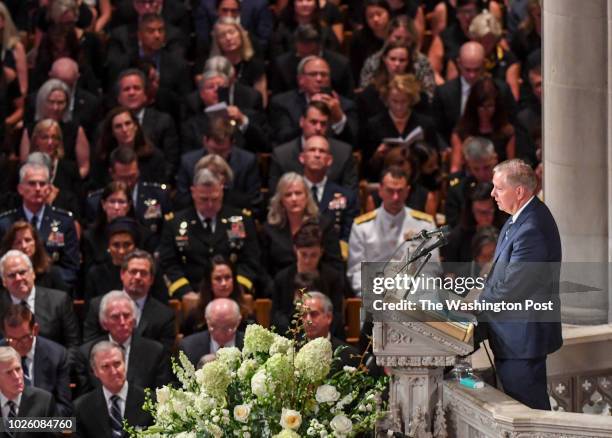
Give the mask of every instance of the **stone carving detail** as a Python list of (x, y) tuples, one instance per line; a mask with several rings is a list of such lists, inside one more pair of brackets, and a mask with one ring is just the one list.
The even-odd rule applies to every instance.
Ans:
[(460, 398), (451, 391), (447, 391), (445, 387), (444, 395), (445, 407), (448, 411), (453, 412), (458, 416), (464, 418), (472, 419), (474, 424), (480, 425), (482, 430), (484, 428), (490, 430), (498, 430), (498, 426), (495, 422), (492, 417), (482, 414), (477, 407)]
[(464, 355), (468, 354), (473, 351), (472, 347), (466, 344), (452, 342), (445, 338), (439, 335), (433, 330), (428, 330), (428, 326), (423, 323), (414, 323), (410, 322), (403, 324), (408, 327), (412, 330), (421, 334), (435, 341), (440, 344), (447, 346), (456, 351), (458, 355)]
[(444, 407), (442, 401), (438, 401), (436, 407), (434, 423), (433, 430), (433, 438), (448, 438), (448, 434), (446, 422), (445, 413)]
[(585, 438), (585, 435), (568, 434), (546, 433), (522, 432), (513, 432), (505, 431), (503, 434), (503, 438)]
[(429, 367), (441, 367), (454, 365), (455, 360), (454, 357), (440, 356), (417, 356), (413, 357), (407, 356), (376, 356), (376, 362), (379, 366), (396, 367), (418, 367), (422, 366)]
[(420, 406), (417, 406), (415, 414), (411, 420), (409, 429), (408, 436), (415, 438), (433, 438), (432, 434), (429, 430), (429, 427), (427, 423), (427, 418)]
[(412, 342), (412, 338), (408, 334), (401, 331), (393, 328), (389, 328), (386, 334), (386, 338), (389, 344), (409, 344)]

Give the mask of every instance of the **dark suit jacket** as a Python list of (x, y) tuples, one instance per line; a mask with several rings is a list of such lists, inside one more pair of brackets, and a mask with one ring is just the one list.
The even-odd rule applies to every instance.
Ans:
[[(75, 402), (75, 415), (77, 423), (76, 430), (77, 436), (81, 438), (103, 438), (111, 437), (110, 419), (106, 402), (102, 388), (100, 387), (78, 398)], [(129, 384), (124, 416), (130, 426), (138, 426), (145, 427), (151, 425), (153, 421), (152, 417), (141, 408), (145, 399), (143, 389), (135, 385)]]
[[(168, 353), (162, 344), (156, 341), (136, 335), (132, 337), (128, 362), (127, 379), (129, 383), (140, 387), (153, 389), (168, 384), (171, 379), (171, 371)], [(92, 348), (100, 341), (109, 341), (109, 336), (103, 336), (82, 345), (75, 356), (75, 366), (78, 376), (78, 394), (84, 394), (101, 385), (91, 369), (89, 359)]]
[(555, 311), (546, 313), (529, 309), (514, 316), (519, 320), (511, 320), (502, 314), (481, 313), (480, 318), (488, 323), (489, 341), (496, 359), (529, 359), (540, 358), (559, 349), (562, 343), (560, 317), (559, 282), (561, 255), (561, 245), (559, 233), (554, 218), (545, 204), (535, 196), (520, 214), (516, 222), (509, 227), (510, 218), (502, 228), (496, 249), (492, 269), (488, 277), (480, 299), (492, 303), (503, 301), (524, 303), (527, 298), (539, 302), (547, 302), (552, 299)]
[[(59, 412), (57, 411), (55, 402), (52, 394), (42, 389), (30, 386), (24, 388), (22, 395), (17, 417), (19, 418), (32, 417), (51, 417), (58, 416)], [(50, 438), (57, 436), (51, 433), (29, 432), (20, 432), (13, 435), (16, 438)], [(0, 436), (7, 437), (12, 437), (6, 432), (1, 432)]]
[[(70, 296), (65, 292), (36, 286), (35, 307), (34, 311), (37, 322), (40, 328), (39, 334), (44, 337), (60, 344), (67, 348), (74, 347), (80, 345), (80, 332), (76, 316), (74, 312)], [(12, 303), (9, 293), (5, 290), (1, 292), (0, 305), (1, 313), (3, 316), (7, 309)]]
[[(239, 82), (235, 82), (229, 89), (229, 93), (230, 103), (238, 107), (243, 113), (247, 110), (259, 111), (263, 111), (263, 106), (261, 94), (257, 91)], [(183, 100), (182, 114), (183, 120), (185, 120), (196, 114), (200, 114), (205, 108), (197, 90), (188, 94)]]
[(323, 195), (319, 203), (319, 208), (320, 214), (328, 216), (333, 222), (340, 239), (348, 242), (353, 221), (356, 216), (359, 215), (359, 201), (356, 192), (339, 185), (333, 181), (327, 180), (323, 191)]
[[(253, 153), (237, 147), (233, 147), (229, 158), (228, 163), (234, 174), (232, 189), (247, 194), (251, 200), (251, 204), (250, 208), (257, 210), (261, 207), (261, 181), (260, 179), (257, 158)], [(207, 151), (203, 148), (189, 152), (182, 156), (178, 173), (176, 179), (176, 194), (175, 203), (178, 208), (189, 206), (192, 202), (190, 189), (194, 175), (194, 168), (199, 159), (206, 155)]]
[[(436, 88), (434, 94), (432, 106), (432, 110), (436, 128), (439, 133), (446, 142), (450, 145), (450, 136), (461, 115), (461, 79), (458, 77)], [(505, 108), (508, 112), (511, 122), (514, 118), (517, 110), (517, 105), (511, 91), (506, 83), (496, 80), (495, 82), (501, 92)]]
[[(299, 123), (300, 119), (304, 113), (307, 103), (305, 95), (296, 89), (274, 96), (270, 101), (269, 114), (269, 119), (274, 137), (277, 144), (283, 143), (301, 135), (301, 129)], [(338, 134), (332, 132), (332, 136), (348, 143), (353, 144), (357, 140), (358, 128), (358, 124), (356, 107), (353, 101), (344, 97), (340, 96), (340, 105), (347, 118), (343, 131)]]
[[(358, 180), (357, 167), (352, 154), (352, 147), (348, 144), (328, 137), (328, 139), (333, 160), (332, 164), (327, 173), (328, 180), (336, 183), (352, 191), (357, 192), (358, 188)], [(276, 186), (281, 176), (287, 172), (296, 172), (303, 175), (303, 167), (299, 160), (299, 156), (302, 150), (301, 139), (301, 135), (288, 142), (274, 148), (271, 158), (268, 185), (271, 194), (275, 192)]]
[[(289, 51), (275, 58), (272, 63), (269, 83), (273, 93), (285, 92), (297, 87), (297, 67), (301, 59), (296, 54), (294, 51)], [(325, 49), (322, 52), (322, 58), (326, 60), (330, 68), (332, 88), (343, 96), (352, 97), (354, 90), (354, 80), (351, 71), (349, 60), (344, 56), (336, 52)]]
[(144, 132), (146, 136), (158, 149), (162, 151), (166, 161), (166, 167), (163, 181), (172, 181), (174, 173), (178, 165), (179, 157), (179, 141), (175, 125), (172, 117), (153, 108), (147, 107), (144, 114), (142, 126)]
[[(184, 338), (179, 344), (179, 350), (183, 351), (194, 366), (197, 366), (200, 359), (203, 356), (210, 353), (210, 349), (211, 339), (210, 334), (207, 329), (206, 331), (195, 333)], [(242, 349), (244, 341), (244, 333), (237, 330), (235, 338), (235, 347), (241, 349)]]
[[(139, 323), (134, 332), (135, 335), (161, 342), (166, 348), (171, 349), (175, 341), (175, 318), (174, 313), (170, 308), (153, 297), (149, 297), (145, 302), (140, 319)], [(95, 297), (90, 303), (88, 312), (84, 322), (84, 342), (89, 342), (99, 337), (104, 336), (105, 332), (100, 325), (98, 319), (100, 304), (102, 297)]]

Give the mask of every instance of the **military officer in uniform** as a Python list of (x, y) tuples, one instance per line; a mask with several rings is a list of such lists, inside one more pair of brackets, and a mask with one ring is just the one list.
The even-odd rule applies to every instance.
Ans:
[(466, 170), (449, 175), (449, 185), (445, 207), (446, 223), (452, 227), (456, 226), (460, 220), (462, 210), (470, 196), (471, 192), (478, 183), (492, 182), (493, 174), (493, 169), (498, 162), (498, 158), (493, 143), (486, 138), (473, 136), (466, 139), (463, 145), (463, 153), (466, 165)]
[[(139, 181), (140, 174), (138, 164), (138, 158), (133, 148), (127, 147), (117, 147), (110, 155), (110, 167), (109, 171), (112, 181), (122, 181), (128, 186), (132, 194), (132, 203), (137, 220), (154, 236), (155, 243), (150, 247), (156, 247), (160, 237), (165, 215), (172, 211), (171, 202), (166, 184), (160, 184), (152, 182)], [(104, 188), (88, 193), (86, 207), (86, 217), (89, 222), (93, 222), (97, 216), (98, 211), (101, 207), (100, 201)]]
[(163, 231), (159, 249), (161, 266), (170, 282), (168, 292), (170, 297), (180, 297), (197, 293), (204, 275), (208, 272), (211, 257), (216, 254), (220, 254), (231, 260), (236, 266), (238, 281), (248, 289), (252, 289), (260, 257), (254, 224), (250, 217), (250, 210), (239, 210), (223, 204), (223, 184), (217, 175), (206, 168), (201, 168), (195, 174), (191, 191), (193, 206), (172, 215), (168, 215)]
[(306, 184), (319, 208), (320, 213), (329, 217), (333, 222), (341, 241), (348, 242), (351, 226), (354, 219), (359, 213), (357, 194), (351, 190), (329, 180), (327, 174), (333, 162), (329, 141), (323, 136), (314, 135), (305, 141), (299, 160), (303, 167)]
[[(409, 183), (407, 174), (398, 166), (391, 166), (383, 171), (379, 190), (379, 194), (382, 200), (382, 205), (377, 209), (356, 218), (352, 227), (349, 242), (349, 250), (347, 275), (354, 292), (360, 296), (362, 292), (361, 287), (361, 262), (385, 262), (392, 259), (400, 261), (407, 250), (413, 251), (419, 245), (420, 241), (409, 242), (404, 249), (395, 254), (396, 249), (406, 240), (424, 229), (431, 230), (435, 229), (434, 220), (432, 216), (405, 206), (405, 202), (409, 192)], [(438, 250), (434, 250), (432, 261), (439, 260)]]
[(51, 206), (46, 203), (50, 189), (49, 170), (46, 166), (35, 163), (26, 163), (20, 168), (17, 190), (21, 198), (21, 206), (5, 212), (0, 215), (0, 235), (3, 236), (13, 223), (18, 220), (25, 220), (33, 225), (37, 230), (53, 262), (61, 271), (62, 279), (71, 287), (75, 285), (80, 263), (79, 244), (74, 220), (71, 212)]

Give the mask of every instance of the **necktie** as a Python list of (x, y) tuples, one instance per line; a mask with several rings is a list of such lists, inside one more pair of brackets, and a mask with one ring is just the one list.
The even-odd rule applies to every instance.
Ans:
[(204, 228), (206, 235), (211, 235), (212, 233), (212, 222), (211, 218), (205, 218), (203, 222), (204, 222)]
[(31, 386), (32, 383), (30, 378), (29, 369), (27, 365), (27, 357), (23, 356), (21, 359), (22, 368), (23, 370), (24, 382), (26, 386)]
[(38, 221), (38, 216), (34, 214), (31, 218), (30, 223), (35, 229), (37, 229)]
[(121, 438), (123, 435), (123, 425), (122, 427), (123, 418), (118, 404), (119, 398), (116, 394), (110, 397), (111, 402), (110, 415), (111, 429), (112, 433), (111, 434), (113, 438)]
[(317, 186), (313, 184), (311, 188), (312, 196), (314, 200), (317, 205), (319, 204), (318, 193)]
[(11, 400), (10, 399), (7, 403), (9, 410), (8, 418), (13, 418), (17, 417), (17, 415), (16, 404)]
[(508, 237), (510, 231), (513, 225), (513, 221), (514, 220), (510, 219), (509, 223), (504, 235), (504, 239), (505, 241)]

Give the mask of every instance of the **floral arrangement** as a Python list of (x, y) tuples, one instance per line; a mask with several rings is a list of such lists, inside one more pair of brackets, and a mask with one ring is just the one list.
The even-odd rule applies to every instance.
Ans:
[(148, 395), (144, 408), (153, 415), (154, 424), (145, 430), (130, 429), (131, 437), (146, 438), (175, 436), (179, 438), (224, 437), (258, 438), (263, 437), (285, 438), (308, 437), (350, 437), (362, 432), (373, 430), (375, 422), (381, 415), (381, 393), (387, 385), (387, 378), (376, 379), (368, 375), (362, 364), (357, 368), (347, 366), (330, 376), (333, 361), (338, 359), (333, 357), (330, 342), (322, 337), (303, 344), (278, 335), (258, 325), (249, 325), (246, 330), (243, 351), (236, 348), (223, 348), (218, 351), (215, 359), (196, 371), (185, 355), (181, 353), (173, 368), (181, 384), (180, 389), (168, 386), (157, 389), (155, 401)]

